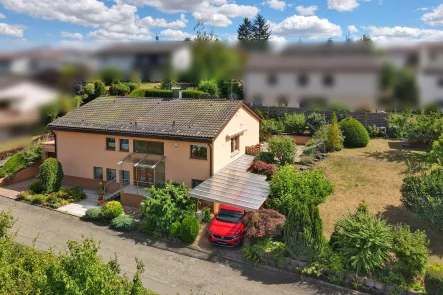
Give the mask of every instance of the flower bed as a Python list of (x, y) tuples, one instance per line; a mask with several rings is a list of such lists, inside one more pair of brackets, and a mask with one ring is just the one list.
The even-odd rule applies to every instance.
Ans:
[(81, 187), (75, 187), (71, 188), (65, 188), (58, 191), (47, 194), (35, 194), (30, 191), (23, 191), (18, 194), (17, 199), (33, 204), (39, 205), (55, 209), (73, 202), (78, 202), (82, 200), (86, 199), (86, 195)]

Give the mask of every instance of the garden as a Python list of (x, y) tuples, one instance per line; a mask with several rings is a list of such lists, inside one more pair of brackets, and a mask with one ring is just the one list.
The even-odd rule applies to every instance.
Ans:
[[(372, 126), (365, 127), (352, 117), (337, 118), (333, 113), (330, 125), (322, 121), (314, 130), (308, 130), (306, 120), (296, 128), (290, 127), (293, 122), (303, 122), (303, 115), (285, 115), (283, 119), (265, 119), (261, 127), (260, 139), (268, 142), (269, 152), (258, 154), (250, 168), (252, 172), (268, 175), (270, 186), (270, 195), (264, 207), (246, 221), (246, 233), (250, 238), (250, 245), (242, 250), (246, 260), (322, 278), (331, 282), (370, 292), (376, 289), (393, 294), (398, 294), (406, 290), (411, 293), (443, 294), (443, 275), (441, 261), (443, 238), (441, 225), (443, 220), (443, 171), (440, 164), (443, 159), (443, 121), (440, 114), (430, 113), (407, 113), (389, 115), (389, 128), (385, 130)], [(292, 138), (287, 136), (271, 136), (291, 129), (299, 133), (311, 133), (313, 138), (306, 144), (303, 153), (320, 153), (311, 149), (321, 143), (330, 154), (327, 160), (320, 163), (313, 169), (300, 171), (294, 163), (294, 153), (298, 148)]]

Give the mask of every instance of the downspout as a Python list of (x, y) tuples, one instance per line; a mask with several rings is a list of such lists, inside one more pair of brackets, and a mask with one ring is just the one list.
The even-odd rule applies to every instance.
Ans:
[(53, 131), (50, 132), (53, 134), (54, 138), (55, 156), (55, 158), (58, 159), (57, 150), (57, 146), (56, 133)]
[(214, 176), (213, 175), (213, 145), (214, 141), (211, 141), (213, 142), (208, 144), (210, 151), (209, 155), (210, 157), (210, 177)]

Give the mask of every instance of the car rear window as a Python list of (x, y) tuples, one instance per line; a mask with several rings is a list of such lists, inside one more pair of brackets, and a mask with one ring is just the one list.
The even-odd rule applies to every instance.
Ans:
[(221, 209), (218, 214), (216, 218), (218, 218), (216, 219), (223, 222), (234, 223), (240, 223), (243, 214), (241, 212), (237, 211), (233, 211)]

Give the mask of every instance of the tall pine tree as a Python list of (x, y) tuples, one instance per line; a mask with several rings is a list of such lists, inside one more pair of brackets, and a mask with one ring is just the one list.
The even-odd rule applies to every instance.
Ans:
[(254, 38), (252, 38), (256, 41), (268, 41), (269, 37), (270, 37), (272, 32), (269, 25), (266, 20), (261, 14), (257, 14), (257, 15), (254, 20)]
[(343, 145), (342, 139), (340, 136), (340, 129), (339, 125), (337, 121), (337, 117), (335, 112), (333, 112), (331, 118), (331, 124), (329, 129), (327, 141), (326, 146), (327, 144), (327, 149), (331, 151), (337, 151), (342, 149)]
[(291, 257), (298, 260), (305, 261), (310, 261), (314, 256), (318, 254), (324, 243), (323, 231), (322, 226), (322, 221), (319, 215), (318, 207), (311, 202), (303, 203), (297, 201), (292, 206), (287, 217), (284, 228), (284, 238), (286, 247)]
[(254, 37), (254, 27), (251, 21), (246, 17), (243, 19), (243, 23), (241, 24), (240, 25), (237, 31), (238, 34), (237, 39), (241, 41), (251, 41)]

